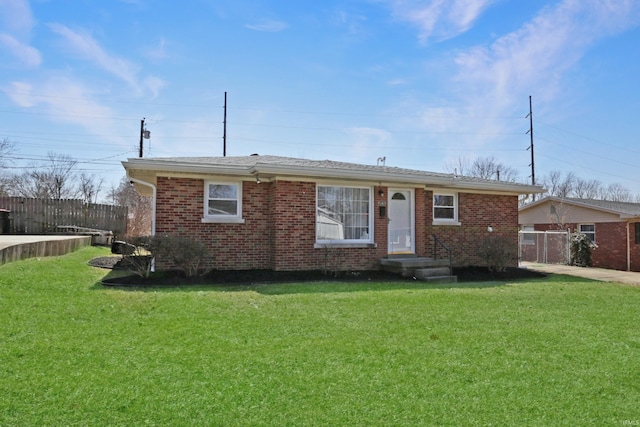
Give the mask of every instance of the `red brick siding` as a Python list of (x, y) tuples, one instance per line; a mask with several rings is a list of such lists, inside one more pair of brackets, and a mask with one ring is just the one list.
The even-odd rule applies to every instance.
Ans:
[[(430, 257), (433, 251), (433, 234), (437, 235), (440, 240), (453, 251), (453, 261), (455, 266), (484, 266), (485, 262), (479, 254), (480, 244), (483, 238), (489, 236), (488, 227), (491, 226), (493, 230), (491, 235), (499, 236), (505, 236), (512, 242), (514, 253), (517, 254), (518, 240), (518, 196), (463, 193), (458, 193), (458, 220), (462, 225), (432, 225), (433, 216), (432, 209), (433, 192), (427, 191), (425, 201), (428, 207), (425, 212), (426, 234), (425, 239), (427, 243), (426, 253)], [(518, 263), (516, 255), (509, 266), (516, 267)], [(438, 249), (440, 257), (445, 254), (441, 249)]]
[[(387, 188), (383, 187), (384, 195), (377, 194), (380, 188), (374, 187), (372, 213), (374, 217), (373, 233), (376, 247), (364, 248), (315, 248), (316, 183), (310, 182), (286, 181), (263, 182), (243, 181), (243, 224), (202, 223), (204, 204), (204, 180), (200, 179), (158, 177), (157, 186), (156, 235), (170, 234), (202, 240), (213, 256), (209, 266), (217, 269), (332, 270), (366, 270), (378, 268), (378, 260), (387, 255), (388, 216), (380, 217), (380, 206), (387, 203)], [(495, 234), (503, 234), (513, 238), (517, 246), (517, 197), (460, 193), (458, 202), (460, 226), (432, 226), (432, 192), (417, 188), (415, 194), (416, 253), (420, 256), (432, 256), (434, 232), (447, 245), (454, 250), (455, 265), (484, 265), (477, 255), (479, 239), (487, 235), (487, 226), (492, 226)], [(158, 259), (156, 266), (160, 269), (172, 267), (167, 260)]]
[(629, 227), (630, 257), (630, 270), (633, 271), (640, 272), (640, 243), (636, 244), (635, 235), (635, 223), (630, 223)]
[[(592, 266), (594, 267), (621, 270), (627, 270), (627, 226), (625, 222), (609, 222), (607, 223), (595, 223), (595, 237), (597, 248), (592, 251)], [(640, 245), (634, 245), (635, 240), (634, 233), (634, 227), (631, 223), (629, 230), (630, 234), (631, 252), (631, 271), (640, 271)], [(541, 231), (550, 230), (557, 230), (559, 226), (552, 224), (536, 224), (534, 228)], [(579, 229), (579, 224), (573, 223), (567, 223), (562, 226), (564, 230), (570, 230), (572, 233)]]
[[(258, 184), (252, 181), (243, 182), (243, 192), (242, 199), (244, 224), (202, 223), (204, 208), (204, 181), (200, 179), (176, 178), (168, 178), (158, 177), (157, 189), (156, 235), (166, 234), (189, 237), (204, 242), (213, 257), (208, 266), (219, 269), (270, 269), (270, 247), (271, 241), (269, 183)], [(171, 267), (166, 260), (158, 259), (156, 265), (158, 269)]]

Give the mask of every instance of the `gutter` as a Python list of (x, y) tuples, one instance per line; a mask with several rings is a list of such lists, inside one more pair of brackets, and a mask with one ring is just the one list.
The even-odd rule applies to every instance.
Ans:
[[(150, 187), (152, 190), (152, 214), (151, 233), (152, 237), (156, 235), (156, 207), (157, 189), (156, 185), (150, 183), (136, 178), (131, 177), (129, 174), (129, 170), (127, 168), (127, 178), (131, 181), (129, 182), (134, 182), (138, 184)], [(152, 259), (151, 271), (155, 271), (155, 259)]]

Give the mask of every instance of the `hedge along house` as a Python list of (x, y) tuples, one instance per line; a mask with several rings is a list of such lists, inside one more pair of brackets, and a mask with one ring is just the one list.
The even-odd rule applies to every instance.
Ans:
[[(223, 270), (268, 269), (281, 271), (326, 269), (329, 261), (333, 271), (376, 270), (381, 260), (391, 256), (412, 257), (429, 257), (433, 252), (435, 236), (451, 249), (454, 265), (483, 265), (478, 256), (479, 242), (491, 229), (494, 234), (508, 236), (517, 254), (518, 236), (518, 195), (542, 192), (542, 187), (391, 167), (271, 156), (252, 155), (237, 157), (166, 158), (134, 158), (123, 162), (128, 177), (142, 194), (153, 196), (154, 210), (152, 232), (158, 235), (177, 235), (203, 241), (211, 254), (210, 267)], [(158, 269), (170, 268), (164, 259), (155, 261)]]
[(588, 236), (597, 247), (592, 253), (592, 262), (594, 267), (631, 271), (640, 271), (640, 203), (617, 202), (602, 200), (571, 198), (546, 197), (520, 208), (519, 217), (519, 222), (523, 231), (546, 231), (559, 230), (573, 232), (580, 232)]

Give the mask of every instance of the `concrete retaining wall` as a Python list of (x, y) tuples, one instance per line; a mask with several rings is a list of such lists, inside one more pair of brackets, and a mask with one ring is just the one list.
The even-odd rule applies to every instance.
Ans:
[(6, 245), (0, 245), (0, 265), (10, 262), (35, 257), (60, 256), (75, 251), (82, 247), (91, 245), (91, 236), (79, 236), (67, 237), (31, 236), (31, 241), (13, 241)]

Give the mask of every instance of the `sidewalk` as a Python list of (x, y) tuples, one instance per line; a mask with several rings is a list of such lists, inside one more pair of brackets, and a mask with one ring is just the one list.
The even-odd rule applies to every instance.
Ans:
[(519, 267), (551, 274), (562, 274), (586, 278), (595, 280), (611, 282), (618, 282), (636, 285), (640, 285), (640, 272), (632, 272), (598, 268), (588, 267), (581, 267), (553, 264), (545, 264), (529, 262), (521, 262)]

